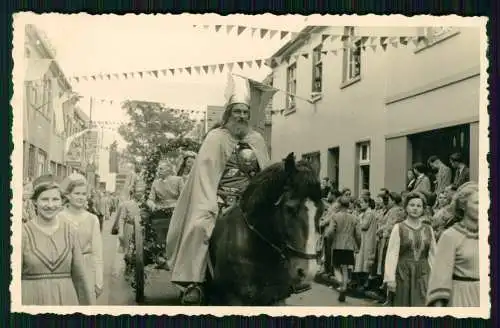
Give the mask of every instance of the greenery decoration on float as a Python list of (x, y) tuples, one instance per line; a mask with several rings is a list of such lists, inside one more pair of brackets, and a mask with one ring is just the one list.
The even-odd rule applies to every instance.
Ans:
[[(177, 138), (169, 140), (165, 143), (157, 146), (150, 155), (145, 157), (143, 167), (144, 168), (140, 177), (145, 184), (144, 198), (140, 202), (141, 223), (144, 234), (144, 239), (143, 264), (145, 268), (152, 265), (157, 268), (162, 268), (167, 263), (164, 257), (165, 247), (165, 241), (158, 240), (156, 231), (153, 227), (151, 217), (151, 212), (149, 208), (146, 204), (152, 184), (155, 178), (158, 164), (161, 159), (169, 159), (175, 162), (182, 157), (183, 152), (190, 151), (197, 153), (200, 147), (200, 143), (194, 140), (187, 138)], [(130, 278), (135, 277), (135, 249), (134, 238), (132, 238), (128, 253), (125, 258), (127, 279), (131, 284), (135, 289), (135, 280)], [(148, 277), (145, 277), (146, 282)], [(147, 269), (145, 273), (147, 276)]]

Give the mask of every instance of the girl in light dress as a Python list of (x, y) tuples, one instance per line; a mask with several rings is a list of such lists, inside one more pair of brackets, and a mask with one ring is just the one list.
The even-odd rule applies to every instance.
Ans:
[(464, 307), (480, 307), (479, 258), (478, 223), (478, 185), (472, 181), (459, 187), (453, 198), (452, 204), (452, 211), (455, 218), (458, 222), (443, 232), (437, 246), (436, 256), (432, 266), (427, 297), (427, 305), (431, 306)]
[(51, 175), (44, 175), (34, 181), (32, 199), (34, 203), (36, 215), (22, 226), (22, 305), (29, 305), (55, 306), (62, 305), (90, 305), (95, 304), (95, 300), (92, 296), (93, 292), (85, 271), (85, 265), (77, 232), (73, 225), (57, 216), (62, 207), (62, 196), (59, 186)]
[(83, 176), (72, 175), (63, 182), (64, 188), (64, 195), (67, 200), (67, 205), (59, 214), (60, 218), (69, 222), (77, 229), (80, 242), (82, 249), (86, 275), (92, 287), (92, 298), (94, 303), (103, 291), (103, 258), (102, 239), (99, 221), (97, 217), (86, 210), (87, 202), (87, 182)]
[(387, 285), (388, 290), (392, 292), (393, 298), (391, 302), (393, 306), (412, 307), (425, 306), (426, 300), (427, 287), (433, 256), (435, 252), (435, 237), (432, 227), (423, 220), (426, 203), (426, 199), (423, 194), (416, 192), (411, 192), (405, 197), (404, 206), (406, 217), (404, 221), (395, 224), (390, 235), (388, 245), (385, 264), (384, 281)]

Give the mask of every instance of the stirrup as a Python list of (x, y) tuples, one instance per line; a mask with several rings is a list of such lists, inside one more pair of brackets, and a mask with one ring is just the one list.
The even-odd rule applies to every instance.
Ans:
[[(200, 285), (195, 283), (191, 283), (193, 284), (188, 285), (182, 294), (181, 300), (181, 304), (184, 305), (202, 305), (204, 296), (203, 291)], [(199, 297), (198, 302), (187, 302), (185, 299), (186, 294), (191, 293), (189, 292), (195, 291), (198, 293)]]

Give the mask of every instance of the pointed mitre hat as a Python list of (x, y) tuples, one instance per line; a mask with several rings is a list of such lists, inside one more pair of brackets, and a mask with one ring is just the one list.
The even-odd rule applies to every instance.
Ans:
[(242, 77), (233, 75), (234, 74), (229, 73), (225, 92), (226, 106), (225, 104), (226, 109), (223, 115), (222, 119), (223, 123), (227, 122), (231, 109), (231, 105), (238, 104), (244, 104), (250, 107), (251, 97), (250, 85), (249, 80)]

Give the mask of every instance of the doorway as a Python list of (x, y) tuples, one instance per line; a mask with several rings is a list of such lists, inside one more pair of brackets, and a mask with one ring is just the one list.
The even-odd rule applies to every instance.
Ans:
[[(460, 125), (428, 131), (408, 136), (412, 146), (412, 163), (416, 163), (419, 162), (427, 166), (427, 161), (429, 157), (435, 155), (446, 165), (450, 168), (449, 156), (454, 153), (460, 153), (466, 165), (469, 166), (470, 148), (470, 127), (469, 123), (464, 125)], [(432, 182), (434, 179), (434, 172), (428, 172)]]

